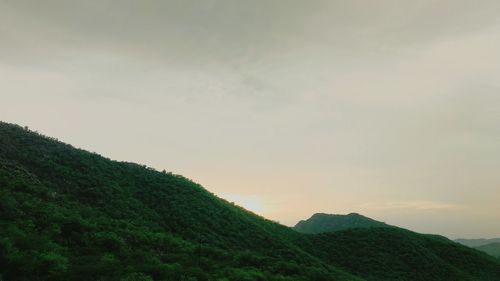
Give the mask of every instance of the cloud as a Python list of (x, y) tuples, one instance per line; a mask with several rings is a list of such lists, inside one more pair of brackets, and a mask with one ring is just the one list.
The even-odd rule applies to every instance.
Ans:
[(357, 57), (364, 52), (376, 52), (394, 54), (399, 50), (415, 44), (421, 45), (445, 39), (459, 37), (498, 23), (499, 1), (484, 0), (479, 4), (466, 0), (425, 1), (328, 1), (324, 0), (308, 1), (251, 1), (239, 0), (183, 1), (176, 0), (162, 1), (122, 1), (114, 0), (92, 1), (75, 1), (53, 0), (44, 1), (22, 0), (4, 0), (0, 5), (0, 44), (9, 53), (0, 53), (0, 59), (28, 63), (39, 61), (50, 62), (57, 58), (64, 61), (69, 56), (90, 52), (109, 52), (155, 63), (178, 65), (194, 64), (201, 65), (209, 63), (242, 65), (270, 60), (301, 60), (308, 57), (298, 55), (316, 56), (319, 50), (332, 52), (341, 50)]
[[(216, 193), (228, 193), (225, 197), (254, 211), (276, 214), (274, 219), (307, 217), (318, 208), (340, 208), (347, 212), (365, 202), (388, 201), (380, 204), (366, 204), (366, 208), (380, 209), (380, 217), (392, 212), (382, 210), (453, 210), (453, 216), (461, 220), (469, 214), (452, 203), (441, 202), (442, 198), (477, 210), (484, 206), (497, 211), (485, 212), (483, 217), (499, 223), (491, 216), (498, 213), (500, 150), (499, 78), (500, 74), (500, 1), (440, 0), (402, 1), (330, 0), (209, 0), (203, 1), (181, 0), (156, 1), (116, 0), (87, 1), (55, 0), (0, 0), (0, 119), (30, 126), (47, 134), (117, 159), (140, 162), (196, 178)], [(282, 203), (278, 211), (268, 210), (276, 198)], [(226, 183), (228, 171), (238, 172), (232, 183)]]
[(454, 209), (460, 208), (459, 206), (451, 203), (435, 201), (392, 201), (394, 202), (372, 203), (365, 203), (358, 206), (365, 209), (384, 210), (396, 210), (400, 209), (409, 210), (416, 210), (420, 211), (431, 210)]

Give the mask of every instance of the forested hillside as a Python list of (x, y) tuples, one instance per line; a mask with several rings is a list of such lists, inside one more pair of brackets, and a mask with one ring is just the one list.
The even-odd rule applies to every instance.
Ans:
[(443, 238), (419, 234), (399, 229), (370, 228), (315, 235), (306, 235), (258, 216), (215, 196), (189, 179), (136, 164), (109, 160), (97, 154), (87, 152), (12, 124), (0, 123), (0, 280), (176, 280), (427, 280), (500, 280), (500, 264), (496, 259)]

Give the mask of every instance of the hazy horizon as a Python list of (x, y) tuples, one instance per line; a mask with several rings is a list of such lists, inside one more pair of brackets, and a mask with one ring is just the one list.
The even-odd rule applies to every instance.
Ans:
[(497, 1), (332, 1), (137, 1), (0, 1), (0, 120), (25, 126), (78, 147), (121, 161), (132, 161), (185, 176), (199, 183), (212, 192), (268, 218), (290, 226), (319, 212), (344, 214), (356, 212), (381, 221), (420, 232), (441, 234), (453, 238), (491, 238), (500, 236), (500, 57), (500, 5)]

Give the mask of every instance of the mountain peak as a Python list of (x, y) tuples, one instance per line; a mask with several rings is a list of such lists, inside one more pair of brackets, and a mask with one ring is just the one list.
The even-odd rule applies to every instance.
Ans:
[(338, 214), (315, 213), (308, 219), (299, 221), (293, 228), (299, 232), (306, 233), (315, 233), (332, 232), (355, 228), (382, 227), (393, 227), (388, 225), (383, 222), (377, 221), (362, 215), (358, 213), (350, 213), (346, 215)]

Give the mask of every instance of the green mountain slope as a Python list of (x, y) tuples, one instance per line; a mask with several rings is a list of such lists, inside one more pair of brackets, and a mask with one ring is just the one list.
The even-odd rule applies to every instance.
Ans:
[(183, 177), (131, 163), (112, 161), (93, 153), (86, 152), (11, 124), (0, 123), (0, 280), (268, 280), (500, 280), (500, 264), (496, 259), (443, 238), (423, 235), (397, 229), (360, 229), (315, 235), (306, 235), (258, 216), (213, 195), (197, 184)]
[(295, 225), (294, 228), (296, 231), (304, 233), (317, 233), (332, 232), (350, 229), (353, 228), (384, 227), (392, 227), (386, 224), (361, 215), (356, 213), (352, 213), (345, 215), (331, 214), (317, 213), (306, 220), (302, 220)]
[(484, 252), (490, 255), (495, 257), (500, 258), (500, 243), (489, 243), (491, 244), (482, 245), (474, 248), (480, 251)]
[(311, 252), (326, 262), (338, 265), (345, 270), (359, 275), (369, 280), (410, 280), (414, 281), (439, 280), (495, 280), (499, 278), (499, 263), (492, 262), (492, 258), (455, 243), (442, 236), (418, 234), (410, 231), (398, 228), (360, 228), (349, 230), (315, 235), (311, 245)]
[[(13, 125), (0, 124), (0, 269), (5, 280), (35, 280), (33, 276), (44, 276), (48, 280), (131, 280), (138, 274), (158, 280), (216, 280), (222, 278), (234, 280), (308, 280), (314, 276), (328, 280), (356, 280), (332, 266), (327, 265), (289, 242), (299, 234), (288, 228), (264, 219), (214, 196), (197, 184), (180, 176), (158, 172), (144, 166), (113, 161), (36, 134)], [(282, 279), (287, 275), (292, 279)]]

